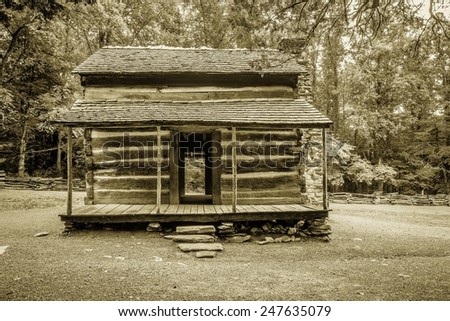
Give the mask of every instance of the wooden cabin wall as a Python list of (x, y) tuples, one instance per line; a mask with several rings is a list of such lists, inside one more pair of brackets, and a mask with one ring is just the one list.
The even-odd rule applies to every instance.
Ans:
[[(243, 130), (238, 128), (236, 133), (237, 145), (237, 188), (238, 204), (278, 204), (301, 203), (307, 202), (305, 191), (305, 182), (303, 172), (303, 152), (301, 132), (293, 130)], [(222, 204), (231, 204), (232, 198), (232, 153), (231, 130), (223, 129), (221, 133), (223, 154), (222, 152)]]
[[(322, 152), (321, 129), (265, 130), (242, 130), (238, 128), (236, 133), (237, 145), (237, 187), (238, 204), (287, 204), (300, 203), (314, 205), (320, 205), (322, 201)], [(231, 204), (232, 196), (231, 130), (222, 129), (221, 132), (223, 153), (222, 158), (222, 204)]]
[[(296, 203), (321, 204), (322, 196), (322, 156), (321, 133), (320, 129), (269, 130), (245, 130), (237, 128), (237, 160), (238, 204), (291, 204)], [(156, 129), (149, 129), (85, 129), (85, 136), (88, 172), (86, 176), (87, 188), (86, 204), (104, 204), (111, 203), (134, 204), (156, 203)], [(222, 153), (221, 186), (221, 194), (222, 204), (231, 204), (232, 194), (231, 129), (220, 129)], [(169, 192), (170, 179), (169, 168), (169, 153), (170, 131), (162, 130), (162, 203), (170, 203)]]
[[(87, 128), (85, 132), (85, 143), (87, 171), (86, 179), (87, 187), (86, 204), (106, 204), (110, 203), (131, 204), (141, 204), (156, 203), (157, 165), (156, 128), (122, 129), (97, 128), (92, 129)], [(168, 156), (170, 136), (170, 131), (161, 131), (162, 149), (162, 166), (161, 170), (162, 196), (162, 203), (169, 203), (169, 160)]]
[[(292, 203), (321, 204), (322, 196), (322, 162), (321, 129), (297, 129), (271, 130), (269, 135), (268, 130), (253, 130), (237, 128), (237, 140), (240, 146), (237, 156), (239, 166), (237, 172), (238, 204), (288, 204)], [(143, 204), (156, 203), (156, 128), (138, 129), (89, 129), (85, 129), (87, 176), (86, 174), (87, 190), (86, 204), (122, 203), (127, 204)], [(300, 98), (311, 99), (309, 73), (304, 73), (292, 84), (293, 79), (258, 78), (258, 82), (239, 79), (219, 79), (215, 83), (188, 78), (167, 83), (156, 78), (130, 79), (121, 78), (83, 77), (84, 99), (91, 100), (113, 99), (188, 100), (270, 98)], [(222, 204), (231, 204), (232, 197), (231, 140), (231, 129), (220, 129), (222, 152), (221, 184), (220, 192)], [(162, 131), (163, 150), (162, 171), (162, 203), (169, 203), (169, 151), (170, 131)]]
[(174, 100), (178, 101), (195, 100), (226, 99), (273, 98), (293, 98), (294, 94), (293, 88), (288, 86), (248, 86), (238, 87), (208, 86), (180, 87), (169, 87), (138, 85), (131, 85), (127, 86), (122, 84), (117, 86), (89, 86), (85, 87), (85, 99), (89, 100), (116, 99), (136, 99), (159, 100)]

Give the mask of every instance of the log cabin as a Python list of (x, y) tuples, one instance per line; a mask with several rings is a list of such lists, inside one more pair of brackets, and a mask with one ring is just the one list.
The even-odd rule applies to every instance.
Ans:
[[(309, 76), (305, 63), (294, 54), (278, 50), (255, 50), (233, 49), (227, 50), (160, 47), (103, 47), (72, 71), (80, 76), (84, 97), (56, 121), (68, 127), (68, 197), (67, 212), (60, 217), (67, 223), (200, 222), (221, 222), (314, 219), (328, 217), (326, 174), (326, 130), (333, 123), (311, 105)], [(72, 208), (72, 128), (83, 128), (87, 169), (85, 206)]]

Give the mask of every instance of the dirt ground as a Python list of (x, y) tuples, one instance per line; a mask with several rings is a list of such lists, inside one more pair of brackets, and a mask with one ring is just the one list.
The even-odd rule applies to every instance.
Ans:
[[(0, 300), (263, 300), (429, 300), (450, 300), (450, 208), (380, 205), (357, 205), (333, 204), (330, 220), (333, 230), (330, 243), (311, 241), (259, 245), (254, 242), (239, 244), (224, 243), (224, 251), (213, 259), (199, 259), (178, 250), (172, 241), (163, 239), (160, 235), (140, 230), (125, 231), (97, 230), (78, 231), (69, 236), (62, 236), (63, 225), (57, 215), (64, 212), (65, 192), (49, 192), (0, 190)], [(75, 202), (81, 205), (83, 193), (75, 193)], [(50, 232), (46, 237), (33, 237), (37, 232)]]

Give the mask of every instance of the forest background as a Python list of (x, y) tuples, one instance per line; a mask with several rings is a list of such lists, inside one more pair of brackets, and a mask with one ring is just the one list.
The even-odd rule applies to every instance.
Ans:
[[(71, 74), (73, 68), (103, 46), (158, 46), (229, 48), (277, 48), (282, 39), (306, 39), (306, 49), (296, 54), (307, 62), (311, 75), (311, 92), (314, 106), (333, 119), (332, 137), (329, 141), (329, 191), (423, 193), (427, 194), (450, 193), (450, 0), (412, 0), (279, 0), (155, 0), (149, 1), (113, 0), (3, 0), (0, 7), (0, 170), (5, 170), (9, 176), (25, 176), (55, 177), (64, 176), (66, 134), (62, 127), (51, 124), (51, 120), (69, 108), (82, 92), (78, 75)], [(80, 134), (75, 151), (76, 174), (82, 178), (84, 169), (82, 139)]]

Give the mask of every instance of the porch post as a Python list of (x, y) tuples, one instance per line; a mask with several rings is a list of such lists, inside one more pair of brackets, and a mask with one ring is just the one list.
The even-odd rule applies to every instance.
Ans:
[(179, 191), (179, 133), (172, 130), (170, 134), (169, 159), (170, 185), (169, 184), (170, 196), (169, 194), (170, 200), (170, 204), (180, 204)]
[(323, 169), (323, 208), (324, 210), (328, 209), (328, 204), (327, 177), (327, 156), (326, 135), (326, 128), (322, 128), (322, 143)]
[(236, 139), (236, 127), (232, 127), (232, 209), (233, 213), (236, 213), (237, 199), (237, 161), (236, 150), (237, 146)]
[(67, 194), (68, 192), (67, 199), (67, 209), (66, 214), (71, 216), (72, 212), (72, 198), (73, 180), (72, 159), (72, 131), (73, 133), (72, 127), (68, 127), (67, 132), (68, 137), (67, 144), (67, 156), (66, 154), (67, 160)]
[(157, 125), (157, 191), (156, 200), (157, 210), (157, 214), (161, 213), (160, 212), (161, 202), (161, 160), (162, 162), (161, 155), (161, 127)]

